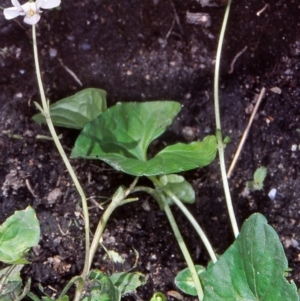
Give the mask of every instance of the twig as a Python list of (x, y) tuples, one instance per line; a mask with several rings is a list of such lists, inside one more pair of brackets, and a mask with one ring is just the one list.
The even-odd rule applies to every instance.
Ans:
[(258, 16), (260, 16), (269, 6), (269, 4), (265, 4), (265, 6), (255, 14)]
[(250, 118), (247, 126), (240, 141), (238, 148), (235, 154), (232, 162), (229, 169), (227, 174), (227, 178), (230, 178), (232, 172), (240, 155), (242, 149), (245, 142), (251, 126), (258, 109), (261, 102), (265, 94), (266, 89), (264, 88), (262, 88), (255, 106)]
[(238, 52), (232, 61), (230, 65), (230, 71), (229, 69), (228, 74), (232, 74), (234, 70), (234, 66), (238, 58), (246, 51), (248, 47), (246, 46), (239, 52)]
[(175, 21), (175, 17), (174, 17), (170, 28), (165, 38), (167, 40), (171, 33), (174, 27)]
[(179, 17), (176, 10), (175, 6), (172, 0), (170, 1), (174, 12), (174, 17), (177, 24), (179, 28), (181, 35), (183, 35), (183, 31), (181, 26)]
[(38, 197), (34, 192), (29, 181), (29, 179), (25, 179), (25, 183), (27, 188), (35, 199), (36, 198)]
[(81, 87), (83, 85), (79, 78), (78, 78), (74, 72), (65, 65), (64, 64), (62, 60), (60, 59), (58, 59), (61, 65), (73, 78)]

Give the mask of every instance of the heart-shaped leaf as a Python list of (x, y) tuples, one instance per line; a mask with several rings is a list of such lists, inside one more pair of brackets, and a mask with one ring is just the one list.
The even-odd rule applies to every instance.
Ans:
[[(86, 124), (93, 120), (103, 112), (106, 110), (106, 93), (104, 90), (93, 88), (87, 88), (69, 97), (60, 100), (56, 102), (50, 106), (50, 113), (52, 121), (55, 126), (78, 129), (80, 130), (83, 129)], [(35, 122), (40, 123), (46, 123), (44, 115), (40, 113), (32, 117)]]
[(204, 301), (273, 301), (281, 300), (298, 301), (297, 289), (294, 283), (289, 283), (284, 276), (288, 269), (288, 265), (282, 245), (277, 234), (273, 228), (267, 224), (266, 219), (260, 214), (253, 214), (249, 219), (245, 221), (238, 237), (234, 243), (219, 259), (215, 265), (210, 265), (206, 272), (201, 273), (200, 276), (203, 281), (204, 287)]
[(180, 143), (166, 147), (153, 158), (147, 161), (147, 149), (150, 143), (162, 134), (171, 123), (180, 110), (180, 104), (172, 101), (152, 101), (154, 102), (136, 103), (120, 103), (109, 109), (85, 127), (76, 141), (71, 157), (75, 158), (79, 157), (91, 159), (99, 159), (104, 161), (114, 168), (135, 176), (140, 176), (144, 175), (149, 176), (173, 173), (188, 170), (207, 165), (215, 158), (217, 146), (215, 136), (206, 137), (202, 142), (194, 142), (190, 144), (184, 144)]
[(3, 223), (0, 227), (0, 261), (10, 264), (27, 263), (28, 261), (23, 258), (27, 251), (32, 247), (37, 245), (39, 241), (40, 234), (40, 230), (39, 223), (36, 217), (35, 212), (31, 207), (27, 207), (26, 209), (21, 211), (17, 211)]

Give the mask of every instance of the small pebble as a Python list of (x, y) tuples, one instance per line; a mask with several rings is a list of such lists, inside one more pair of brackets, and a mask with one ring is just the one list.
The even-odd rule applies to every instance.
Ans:
[(293, 144), (291, 148), (291, 152), (292, 150), (293, 152), (297, 150), (297, 145), (295, 144)]
[(191, 127), (186, 126), (186, 127), (183, 128), (182, 133), (183, 136), (185, 140), (190, 141), (194, 140), (196, 136), (195, 134), (195, 130)]
[(57, 50), (54, 48), (50, 48), (49, 51), (49, 55), (52, 59), (53, 58), (57, 56)]
[(292, 237), (291, 242), (293, 248), (298, 248), (299, 246), (299, 245), (298, 241), (293, 238)]
[(277, 190), (274, 188), (272, 188), (268, 194), (268, 198), (269, 197), (271, 201), (274, 201), (276, 196)]

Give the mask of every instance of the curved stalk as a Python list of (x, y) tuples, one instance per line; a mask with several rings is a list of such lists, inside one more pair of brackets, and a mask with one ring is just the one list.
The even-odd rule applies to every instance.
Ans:
[(124, 190), (120, 187), (116, 192), (112, 198), (111, 202), (104, 212), (99, 222), (90, 248), (89, 255), (89, 269), (91, 268), (91, 264), (93, 260), (94, 256), (99, 245), (100, 239), (102, 235), (106, 225), (109, 218), (113, 212), (117, 207), (129, 202), (138, 200), (136, 199), (126, 199), (126, 198), (133, 190), (139, 178), (137, 176), (130, 186), (127, 190)]
[(153, 183), (154, 183), (164, 191), (174, 202), (188, 219), (198, 234), (206, 249), (213, 263), (217, 263), (217, 258), (209, 241), (207, 237), (199, 224), (193, 216), (185, 206), (178, 198), (177, 196), (168, 189), (164, 188), (164, 187), (160, 181), (155, 177), (149, 177)]
[(221, 172), (225, 197), (230, 219), (232, 227), (235, 237), (238, 237), (239, 231), (236, 219), (234, 212), (233, 207), (226, 171), (224, 152), (224, 145), (222, 137), (221, 128), (220, 110), (219, 103), (219, 85), (220, 69), (220, 65), (222, 49), (225, 33), (226, 28), (232, 0), (229, 0), (226, 9), (219, 38), (217, 51), (216, 58), (214, 80), (214, 96), (215, 118), (217, 132), (216, 133), (218, 145), (218, 149), (220, 165)]
[[(66, 155), (57, 135), (52, 122), (50, 114), (49, 105), (46, 98), (43, 86), (39, 64), (37, 44), (36, 35), (36, 28), (33, 24), (32, 29), (33, 46), (35, 66), (37, 79), (43, 108), (42, 112), (44, 115), (50, 132), (54, 142), (60, 155), (61, 156), (66, 167), (79, 194), (81, 198), (81, 202), (83, 211), (85, 232), (85, 256), (84, 267), (81, 275), (84, 281), (87, 276), (89, 265), (89, 247), (90, 243), (89, 224), (89, 215), (86, 197), (79, 181)], [(79, 286), (76, 291), (77, 293), (74, 300), (79, 300), (81, 294), (77, 292), (79, 288)]]
[(199, 300), (199, 301), (203, 300), (204, 293), (203, 292), (202, 286), (196, 269), (190, 254), (182, 237), (176, 222), (168, 204), (165, 201), (163, 205), (164, 206), (164, 210), (166, 214), (172, 228), (174, 234), (181, 250), (189, 269), (192, 276)]

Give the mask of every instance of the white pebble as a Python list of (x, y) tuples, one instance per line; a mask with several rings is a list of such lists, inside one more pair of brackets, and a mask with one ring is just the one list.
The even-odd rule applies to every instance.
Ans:
[(274, 188), (272, 188), (268, 194), (268, 198), (269, 197), (271, 201), (274, 201), (276, 196), (277, 190)]
[(57, 56), (57, 50), (54, 48), (50, 48), (49, 50), (49, 54), (51, 58), (53, 58)]
[(299, 247), (299, 245), (298, 241), (293, 238), (291, 240), (292, 247), (297, 248)]
[(291, 152), (292, 150), (293, 152), (297, 150), (297, 145), (295, 144), (293, 144), (291, 148)]

